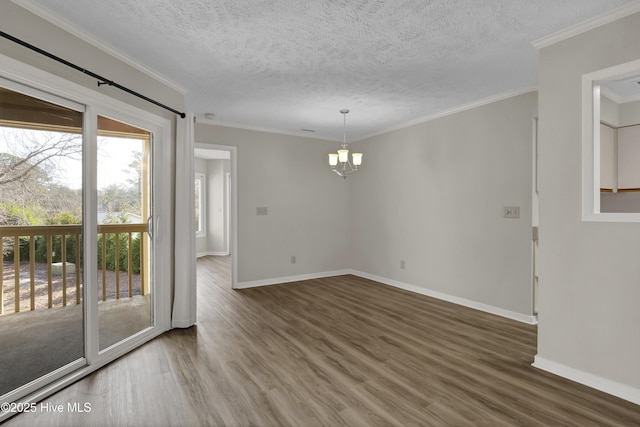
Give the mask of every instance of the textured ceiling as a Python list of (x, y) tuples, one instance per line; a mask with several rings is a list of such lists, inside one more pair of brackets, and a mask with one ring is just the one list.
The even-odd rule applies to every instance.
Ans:
[(623, 0), (255, 0), (17, 0), (44, 8), (95, 38), (187, 88), (187, 109), (198, 114), (215, 113), (217, 121), (253, 127), (305, 134), (302, 129), (316, 130), (310, 136), (340, 140), (342, 134), (341, 107), (352, 111), (347, 117), (347, 139), (353, 140), (456, 107), (502, 93), (537, 85), (537, 52), (531, 45), (532, 41), (630, 2)]

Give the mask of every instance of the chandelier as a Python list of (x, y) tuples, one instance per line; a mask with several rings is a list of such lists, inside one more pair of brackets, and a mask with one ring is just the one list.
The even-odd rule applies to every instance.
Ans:
[(331, 170), (340, 176), (345, 179), (350, 175), (356, 172), (362, 163), (362, 153), (352, 153), (352, 161), (349, 160), (349, 151), (346, 136), (346, 115), (350, 111), (347, 109), (341, 109), (340, 112), (343, 116), (344, 130), (342, 148), (335, 153), (329, 153), (329, 165), (331, 166)]

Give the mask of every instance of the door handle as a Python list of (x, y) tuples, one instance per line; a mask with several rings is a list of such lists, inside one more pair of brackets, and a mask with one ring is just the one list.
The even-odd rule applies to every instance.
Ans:
[(151, 216), (149, 216), (147, 220), (147, 232), (148, 234), (150, 239), (153, 240), (153, 236), (154, 232), (153, 227), (153, 217)]

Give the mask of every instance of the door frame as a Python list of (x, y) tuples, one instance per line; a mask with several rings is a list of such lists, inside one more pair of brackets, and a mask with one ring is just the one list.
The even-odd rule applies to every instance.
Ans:
[[(151, 210), (153, 238), (151, 244), (152, 250), (152, 266), (150, 279), (153, 283), (151, 300), (154, 325), (141, 331), (106, 349), (99, 350), (99, 345), (87, 345), (86, 355), (88, 363), (107, 363), (139, 346), (153, 338), (170, 329), (171, 316), (170, 293), (171, 284), (167, 278), (171, 277), (170, 265), (171, 261), (169, 228), (164, 224), (170, 217), (170, 200), (168, 192), (156, 190), (171, 187), (169, 168), (170, 164), (170, 122), (131, 106), (102, 105), (96, 106), (88, 106), (87, 110), (91, 112), (86, 119), (91, 121), (89, 125), (89, 141), (97, 141), (97, 117), (102, 116), (135, 126), (148, 131), (152, 134), (151, 167)], [(97, 309), (88, 317), (89, 312), (85, 310), (86, 320), (85, 337), (88, 341), (97, 340), (99, 324)], [(88, 277), (97, 277), (97, 255), (92, 255), (98, 248), (87, 239), (84, 250), (90, 254), (86, 259), (91, 260), (85, 267)], [(97, 189), (97, 168), (85, 171), (85, 189)], [(97, 144), (89, 144), (87, 164), (95, 165), (97, 160)], [(86, 220), (97, 220), (97, 204), (94, 198), (88, 206)], [(89, 301), (97, 301), (97, 288), (88, 286), (84, 297)], [(97, 222), (85, 225), (87, 230), (97, 230)], [(97, 198), (97, 191), (90, 191), (93, 197)]]
[[(209, 150), (226, 151), (230, 153), (230, 181), (231, 181), (229, 198), (230, 202), (228, 206), (229, 211), (228, 226), (229, 231), (228, 238), (228, 249), (230, 253), (231, 261), (231, 289), (237, 289), (238, 277), (238, 262), (237, 223), (238, 225), (237, 216), (237, 147), (235, 146), (210, 144), (206, 143), (199, 143), (194, 141), (194, 148)], [(193, 155), (195, 159), (195, 151)]]

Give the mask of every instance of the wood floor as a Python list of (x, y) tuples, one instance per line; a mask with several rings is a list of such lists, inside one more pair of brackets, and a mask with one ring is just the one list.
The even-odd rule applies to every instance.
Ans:
[(89, 402), (91, 413), (47, 413), (40, 410), (11, 418), (5, 426), (162, 426), (166, 425), (185, 426), (478, 426), (640, 426), (640, 407), (531, 367), (536, 348), (536, 327), (520, 323), (396, 289), (351, 275), (236, 291), (230, 290), (228, 258), (206, 257), (198, 260), (199, 323), (190, 329), (173, 330), (45, 400), (46, 405)]

